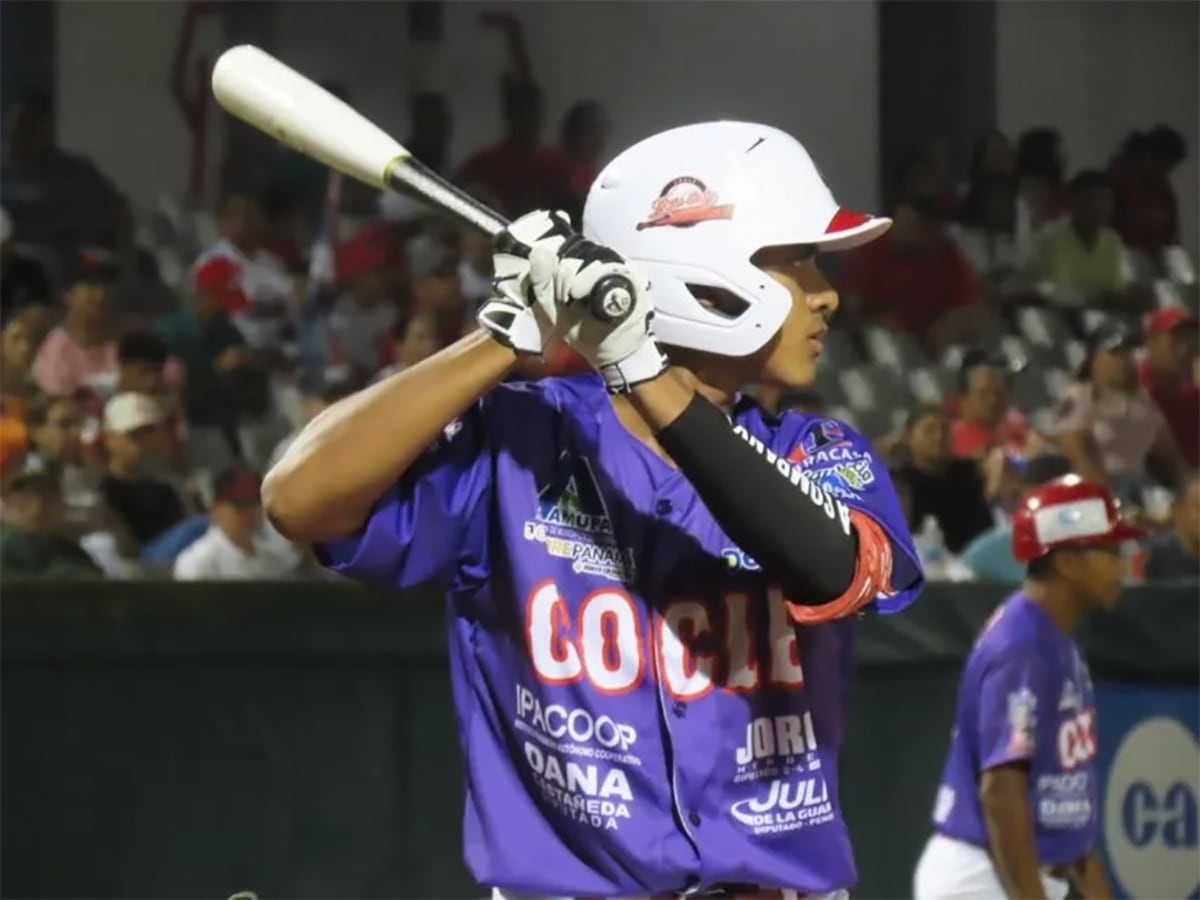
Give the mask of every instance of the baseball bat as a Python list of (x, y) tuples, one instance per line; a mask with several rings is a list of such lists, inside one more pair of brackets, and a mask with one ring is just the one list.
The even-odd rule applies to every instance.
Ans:
[[(392, 189), (421, 198), (462, 222), (494, 238), (510, 224), (506, 218), (453, 185), (414, 158), (400, 143), (344, 102), (272, 56), (252, 45), (239, 45), (225, 51), (216, 62), (212, 75), (212, 89), (220, 105), (228, 112), (296, 150), (373, 187)], [(593, 315), (605, 321), (621, 321), (633, 309), (634, 293), (632, 284), (623, 276), (608, 276), (597, 283), (588, 300)], [(499, 249), (528, 256), (529, 248), (520, 244)]]

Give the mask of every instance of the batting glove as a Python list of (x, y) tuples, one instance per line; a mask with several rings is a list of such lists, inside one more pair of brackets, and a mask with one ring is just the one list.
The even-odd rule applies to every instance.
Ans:
[(553, 321), (542, 314), (534, 301), (530, 285), (530, 266), (528, 258), (533, 247), (542, 244), (557, 249), (573, 234), (569, 218), (563, 213), (534, 212), (519, 219), (497, 235), (494, 241), (492, 297), (481, 306), (477, 314), (477, 322), (498, 341), (520, 354), (541, 355), (553, 335)]
[[(649, 284), (645, 276), (612, 250), (576, 236), (559, 243), (539, 242), (532, 248), (530, 256), (530, 285), (537, 304), (563, 340), (602, 375), (611, 393), (626, 393), (638, 384), (659, 377), (669, 364), (654, 339), (651, 327), (653, 308)], [(606, 321), (595, 316), (591, 297), (596, 284), (613, 276), (620, 277), (633, 287), (632, 309), (625, 317), (615, 321)]]

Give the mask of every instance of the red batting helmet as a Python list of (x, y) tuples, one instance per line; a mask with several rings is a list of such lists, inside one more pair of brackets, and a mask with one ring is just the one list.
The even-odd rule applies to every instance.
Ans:
[(1013, 518), (1013, 554), (1018, 562), (1027, 563), (1060, 547), (1090, 547), (1109, 546), (1136, 539), (1142, 535), (1141, 529), (1121, 519), (1115, 499), (1104, 486), (1072, 474), (1029, 489), (1022, 497)]

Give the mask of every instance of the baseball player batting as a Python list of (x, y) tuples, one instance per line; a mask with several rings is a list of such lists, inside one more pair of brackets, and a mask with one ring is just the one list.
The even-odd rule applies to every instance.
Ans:
[[(495, 296), (479, 310), (480, 329), (432, 358), (336, 405), (314, 421), (265, 481), (270, 518), (291, 539), (311, 542), (326, 565), (359, 580), (403, 588), (437, 579), (447, 588), (452, 679), (466, 769), (465, 858), (470, 872), (499, 897), (842, 896), (857, 879), (838, 800), (838, 750), (843, 736), (857, 616), (870, 607), (892, 614), (913, 601), (923, 581), (891, 481), (863, 438), (836, 421), (795, 413), (774, 417), (737, 392), (747, 382), (808, 386), (837, 297), (815, 265), (818, 251), (851, 248), (883, 233), (890, 221), (839, 209), (805, 149), (789, 135), (762, 125), (718, 121), (666, 131), (627, 149), (601, 172), (588, 196), (580, 237), (563, 214), (539, 211), (515, 221), (496, 241)], [(521, 357), (540, 354), (554, 335), (562, 337), (593, 371), (534, 383), (502, 383)], [(587, 301), (605, 280), (633, 286), (611, 309)]]
[(914, 875), (917, 900), (982, 900), (1002, 897), (1063, 899), (1073, 882), (1082, 898), (1112, 897), (1096, 847), (1098, 804), (1095, 764), (1097, 727), (1092, 685), (1086, 663), (1071, 635), (1087, 609), (1110, 609), (1118, 599), (1122, 576), (1121, 543), (1139, 537), (1139, 530), (1119, 519), (1113, 496), (1099, 484), (1069, 476), (1029, 490), (1013, 517), (1014, 558), (1030, 566), (1024, 588), (1007, 599), (985, 625), (970, 655), (962, 677), (950, 747), (933, 816), (935, 834), (928, 843)]

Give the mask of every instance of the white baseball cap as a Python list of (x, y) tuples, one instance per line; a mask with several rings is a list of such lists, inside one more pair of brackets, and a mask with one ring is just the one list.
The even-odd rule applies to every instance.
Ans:
[(144, 394), (133, 392), (125, 392), (116, 395), (105, 404), (103, 420), (105, 430), (126, 434), (143, 427), (160, 423), (165, 417), (161, 405), (154, 398)]
[[(788, 291), (750, 261), (762, 248), (795, 244), (814, 245), (825, 251), (845, 250), (871, 241), (890, 228), (891, 219), (845, 210), (836, 202), (804, 146), (777, 128), (760, 124), (720, 121), (680, 127), (653, 136), (624, 151), (602, 170), (589, 192), (582, 223), (584, 236), (617, 251), (645, 271), (654, 289), (656, 335), (663, 343), (729, 356), (744, 356), (758, 350), (781, 326), (793, 305)], [(716, 288), (733, 293), (748, 305), (739, 315), (727, 315), (700, 304), (687, 285)]]

